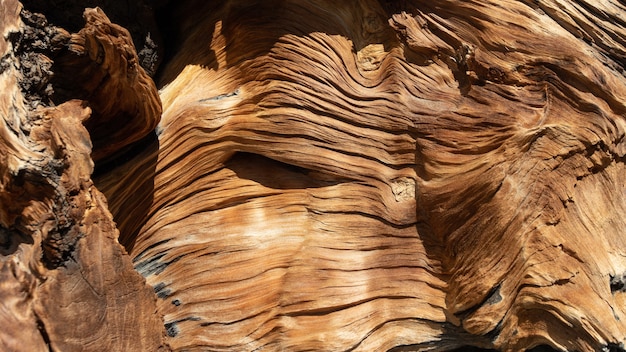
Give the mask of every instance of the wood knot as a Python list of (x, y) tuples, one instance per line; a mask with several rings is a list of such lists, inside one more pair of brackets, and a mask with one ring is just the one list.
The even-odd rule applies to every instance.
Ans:
[(357, 52), (357, 62), (358, 68), (362, 71), (373, 71), (378, 69), (381, 65), (383, 60), (387, 53), (384, 48), (384, 44), (370, 44), (365, 47)]
[(396, 202), (402, 202), (416, 198), (415, 197), (416, 185), (414, 180), (410, 178), (406, 177), (401, 177), (391, 181), (390, 185)]

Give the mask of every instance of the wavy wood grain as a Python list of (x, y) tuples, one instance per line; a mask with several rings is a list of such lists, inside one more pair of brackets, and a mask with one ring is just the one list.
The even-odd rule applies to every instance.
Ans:
[[(51, 282), (10, 273), (11, 265), (1, 267), (0, 295), (37, 285), (42, 295), (78, 301), (97, 315), (99, 309), (122, 314), (119, 334), (105, 330), (93, 338), (99, 343), (115, 335), (139, 342), (123, 346), (129, 351), (171, 347), (176, 351), (259, 350), (282, 351), (444, 351), (471, 346), (510, 352), (546, 348), (562, 351), (623, 351), (626, 338), (626, 254), (625, 77), (626, 42), (625, 7), (621, 1), (510, 0), (354, 1), (171, 2), (161, 13), (170, 56), (157, 76), (162, 112), (154, 86), (138, 67), (138, 79), (126, 79), (124, 59), (136, 60), (128, 33), (108, 22), (102, 10), (88, 10), (86, 29), (70, 36), (74, 42), (102, 40), (111, 47), (101, 66), (97, 55), (71, 57), (58, 56), (59, 68), (73, 61), (113, 79), (87, 97), (29, 115), (2, 109), (5, 155), (30, 155), (34, 143), (69, 165), (62, 171), (71, 186), (98, 205), (85, 211), (74, 192), (48, 191), (81, 209), (73, 219), (84, 219), (86, 237), (64, 232), (61, 243), (76, 239), (76, 263), (57, 268)], [(0, 314), (38, 342), (70, 347), (54, 339), (74, 333), (84, 343), (88, 338), (61, 325), (74, 313), (15, 295), (5, 305), (8, 311), (27, 308), (22, 315)], [(77, 126), (86, 105), (117, 110), (127, 123), (117, 124), (108, 113), (92, 114), (88, 132), (116, 147), (97, 157), (93, 187), (84, 131)], [(35, 188), (21, 196), (10, 186), (13, 158), (3, 158), (2, 203), (2, 227), (34, 197)], [(137, 295), (102, 294), (90, 301), (87, 289), (64, 290), (80, 277), (100, 283), (107, 293), (123, 286)], [(12, 117), (45, 121), (29, 136), (17, 133)], [(150, 311), (151, 298), (129, 268), (130, 259), (156, 295), (156, 314)], [(104, 193), (128, 255), (116, 244), (115, 229), (96, 188)], [(63, 248), (45, 247), (49, 264), (63, 264)], [(144, 319), (150, 326), (134, 337), (127, 328)], [(5, 75), (6, 85), (18, 90), (15, 75)], [(81, 78), (86, 85), (102, 82), (89, 73)], [(104, 28), (106, 36), (90, 36), (89, 28)], [(38, 328), (37, 318), (45, 317), (46, 339)], [(96, 280), (106, 267), (113, 270), (105, 281)], [(0, 342), (10, 347), (10, 335), (0, 333)], [(106, 260), (97, 261), (92, 253), (106, 253)], [(37, 252), (38, 241), (23, 247)], [(8, 203), (9, 196), (25, 202)]]
[[(624, 126), (623, 23), (618, 19), (625, 8), (618, 3), (446, 1), (401, 3), (284, 1), (243, 5), (235, 2), (182, 4), (172, 19), (181, 23), (178, 51), (162, 74), (164, 112), (158, 131), (158, 151), (151, 154), (155, 171), (152, 205), (131, 249), (136, 267), (155, 288), (173, 349), (183, 350), (331, 350), (446, 349), (465, 344), (514, 351), (545, 344), (560, 350), (596, 350), (621, 346), (625, 337), (623, 294), (609, 281), (624, 272)], [(116, 188), (109, 198), (126, 200), (130, 191)]]

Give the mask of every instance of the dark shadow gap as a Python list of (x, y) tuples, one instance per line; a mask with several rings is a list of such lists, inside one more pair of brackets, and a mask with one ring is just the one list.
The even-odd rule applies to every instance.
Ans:
[(262, 155), (243, 152), (238, 152), (233, 155), (230, 160), (226, 162), (225, 167), (236, 173), (239, 178), (250, 180), (269, 188), (285, 190), (290, 189), (298, 189), (317, 188), (335, 185), (349, 181), (336, 176), (271, 159)]

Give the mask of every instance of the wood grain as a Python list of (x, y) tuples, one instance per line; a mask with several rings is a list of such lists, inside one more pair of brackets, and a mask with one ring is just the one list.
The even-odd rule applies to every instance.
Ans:
[[(64, 92), (75, 64), (82, 73), (73, 94), (52, 96), (56, 106), (34, 107), (23, 105), (17, 74), (2, 73), (5, 89), (3, 117), (0, 170), (3, 228), (14, 229), (19, 214), (49, 227), (19, 232), (23, 242), (5, 254), (0, 295), (9, 299), (0, 314), (43, 349), (47, 344), (61, 350), (104, 346), (108, 349), (200, 351), (447, 351), (472, 347), (505, 351), (548, 349), (560, 351), (623, 351), (626, 340), (626, 240), (626, 143), (626, 38), (625, 5), (621, 1), (512, 0), (360, 1), (292, 0), (206, 2), (192, 0), (166, 4), (159, 12), (166, 56), (153, 83), (139, 66), (128, 32), (109, 22), (102, 9), (86, 10), (86, 27), (76, 33), (55, 30), (65, 50), (44, 52), (62, 77), (50, 81), (55, 92)], [(28, 175), (53, 183), (14, 180), (25, 160), (38, 161)], [(67, 322), (84, 310), (94, 312), (75, 329), (68, 329)], [(41, 160), (53, 160), (63, 165), (49, 174)], [(52, 296), (75, 305), (50, 305), (43, 298)], [(0, 343), (12, 347), (12, 334), (0, 334)], [(4, 22), (8, 32), (22, 25), (14, 20)], [(19, 290), (38, 293), (32, 298), (18, 295)], [(144, 277), (154, 293), (145, 288), (137, 272)], [(52, 221), (43, 214), (64, 214)], [(86, 96), (76, 93), (94, 84)], [(33, 125), (27, 135), (18, 126)], [(84, 334), (99, 325), (98, 334)]]
[[(618, 21), (623, 5), (613, 2), (606, 3), (449, 1), (380, 4), (375, 1), (333, 2), (281, 2), (182, 5), (172, 18), (180, 22), (179, 48), (162, 75), (164, 113), (159, 128), (152, 205), (131, 250), (137, 268), (156, 289), (173, 349), (288, 350), (385, 350), (407, 345), (413, 350), (471, 345), (514, 351), (545, 344), (560, 350), (598, 350), (622, 345), (625, 336), (623, 294), (611, 289), (610, 280), (624, 271), (624, 144), (623, 23)], [(128, 199), (129, 190), (115, 189), (108, 198)]]

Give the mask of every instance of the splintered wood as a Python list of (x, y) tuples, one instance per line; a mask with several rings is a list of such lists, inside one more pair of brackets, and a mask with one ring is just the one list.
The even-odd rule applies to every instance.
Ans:
[(155, 299), (151, 289), (133, 268), (131, 258), (117, 241), (118, 233), (103, 194), (97, 190), (90, 178), (94, 166), (90, 155), (92, 148), (89, 134), (82, 124), (93, 111), (81, 100), (71, 100), (57, 106), (28, 108), (19, 81), (40, 78), (26, 76), (23, 68), (27, 64), (16, 49), (27, 31), (20, 29), (19, 2), (0, 0), (0, 30), (3, 38), (12, 37), (12, 42), (1, 41), (0, 52), (6, 65), (0, 75), (0, 239), (0, 292), (1, 302), (0, 315), (3, 327), (0, 333), (0, 351), (151, 351), (166, 350), (161, 318), (156, 312)]
[[(626, 338), (626, 38), (625, 4), (618, 1), (513, 0), (349, 1), (304, 0), (207, 2), (190, 0), (167, 5), (160, 13), (166, 56), (154, 84), (141, 67), (128, 31), (110, 22), (101, 8), (85, 11), (86, 27), (74, 34), (56, 28), (51, 53), (53, 104), (28, 105), (14, 40), (0, 40), (0, 134), (0, 221), (2, 318), (11, 329), (0, 333), (0, 347), (18, 351), (29, 340), (40, 350), (106, 350), (247, 351), (446, 351), (467, 346), (519, 352), (543, 345), (561, 351), (623, 351)], [(23, 28), (15, 1), (0, 0), (3, 39)]]

